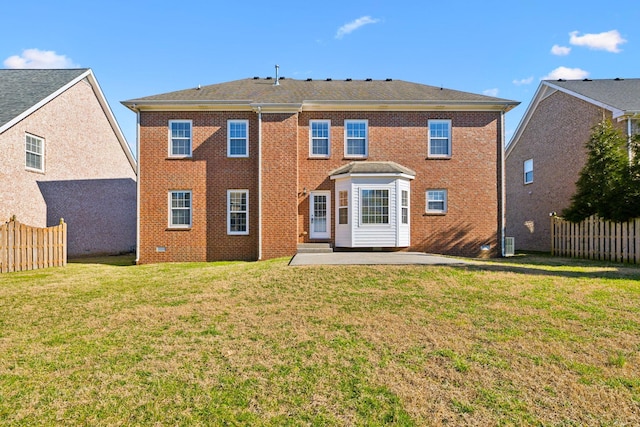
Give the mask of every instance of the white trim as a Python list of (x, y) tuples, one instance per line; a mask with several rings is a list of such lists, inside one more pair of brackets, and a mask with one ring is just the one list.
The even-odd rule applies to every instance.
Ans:
[(140, 112), (135, 110), (136, 116), (136, 157), (138, 161), (136, 164), (136, 178), (137, 176), (136, 183), (136, 259), (135, 261), (137, 265), (140, 260), (140, 254), (141, 244), (140, 240), (141, 236), (141, 223), (140, 208), (141, 204), (140, 195), (140, 181), (141, 183), (140, 174)]
[[(359, 159), (368, 157), (369, 149), (368, 150), (369, 142), (369, 128), (368, 119), (344, 119), (344, 158), (352, 158)], [(348, 154), (348, 139), (347, 127), (349, 123), (365, 123), (365, 135), (364, 139), (365, 144), (364, 149), (364, 154)]]
[[(309, 121), (309, 158), (330, 158), (331, 154), (331, 119), (313, 119)], [(312, 124), (315, 123), (327, 123), (327, 154), (317, 154), (313, 153), (313, 133)]]
[[(249, 189), (227, 189), (227, 235), (249, 235)], [(234, 211), (240, 213), (244, 213), (246, 216), (246, 229), (243, 231), (235, 231), (231, 230), (231, 193), (239, 193), (245, 195), (246, 209), (243, 211)]]
[[(452, 157), (452, 135), (453, 131), (451, 119), (429, 119), (427, 125), (427, 158), (438, 159), (448, 159)], [(431, 124), (435, 124), (438, 123), (446, 123), (448, 126), (447, 150), (447, 154), (431, 154), (431, 146), (432, 138), (430, 130), (431, 130)], [(436, 139), (444, 139), (442, 138), (433, 138)]]
[[(168, 122), (168, 158), (188, 158), (192, 157), (193, 149), (193, 124), (191, 119), (170, 119)], [(173, 141), (172, 126), (175, 122), (176, 124), (183, 123), (189, 123), (189, 154), (173, 154)], [(183, 137), (178, 139), (184, 139)]]
[[(168, 229), (188, 229), (192, 228), (193, 224), (193, 194), (191, 190), (168, 190)], [(172, 193), (189, 193), (189, 224), (173, 224), (172, 219), (173, 221), (172, 214), (173, 208), (172, 203)]]
[[(25, 159), (25, 170), (41, 173), (45, 173), (45, 139), (41, 137), (35, 135), (25, 131), (24, 147)], [(28, 166), (26, 162), (26, 155), (28, 152), (26, 148), (26, 141), (28, 137), (30, 137), (40, 141), (41, 149), (41, 153), (30, 151), (30, 153), (35, 155), (39, 155), (41, 160), (41, 168), (36, 168)]]
[[(232, 158), (245, 158), (249, 157), (249, 121), (246, 119), (227, 119), (227, 157)], [(244, 124), (246, 128), (245, 149), (245, 154), (231, 154), (231, 124), (240, 124), (240, 123)]]
[[(392, 227), (391, 197), (391, 192), (388, 185), (383, 186), (381, 185), (370, 184), (372, 185), (367, 185), (359, 187), (358, 219), (358, 227)], [(373, 223), (369, 222), (365, 223), (363, 220), (363, 214), (362, 212), (364, 203), (363, 202), (364, 199), (363, 194), (364, 191), (382, 191), (386, 192), (387, 208), (387, 222)], [(395, 216), (397, 217), (397, 206)]]
[[(448, 192), (446, 189), (438, 188), (432, 189), (427, 189), (425, 193), (425, 197), (426, 201), (425, 210), (426, 213), (435, 214), (446, 214), (448, 211)], [(444, 192), (444, 204), (443, 209), (429, 209), (429, 192)], [(438, 200), (432, 200), (435, 202), (441, 202)]]

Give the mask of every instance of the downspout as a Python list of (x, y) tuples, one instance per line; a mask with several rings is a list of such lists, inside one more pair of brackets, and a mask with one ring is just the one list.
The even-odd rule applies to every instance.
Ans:
[(263, 247), (262, 238), (262, 170), (262, 115), (261, 108), (259, 105), (257, 109), (258, 115), (258, 260), (262, 260), (262, 245)]
[(627, 136), (628, 140), (627, 141), (628, 159), (629, 163), (631, 163), (633, 158), (632, 139), (632, 126), (631, 117), (628, 117), (627, 122)]
[(136, 266), (139, 262), (140, 252), (140, 228), (141, 224), (140, 217), (140, 169), (141, 171), (140, 164), (140, 111), (134, 106), (136, 113), (136, 174), (136, 261), (135, 259)]
[(505, 111), (501, 110), (501, 139), (500, 143), (501, 151), (501, 158), (500, 162), (501, 172), (501, 207), (500, 220), (501, 234), (500, 238), (501, 244), (501, 256), (505, 258), (505, 248), (506, 226), (506, 185), (505, 181), (506, 177), (505, 168), (505, 125), (504, 121), (505, 115)]

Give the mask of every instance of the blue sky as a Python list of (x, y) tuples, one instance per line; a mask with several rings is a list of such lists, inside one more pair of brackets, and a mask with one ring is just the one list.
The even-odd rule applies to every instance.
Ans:
[(92, 68), (130, 145), (135, 145), (135, 115), (120, 104), (123, 100), (255, 76), (273, 76), (275, 63), (280, 65), (280, 75), (290, 78), (379, 79), (392, 78), (521, 101), (521, 105), (506, 115), (507, 142), (513, 133), (542, 78), (640, 78), (640, 2), (616, 5), (593, 1), (569, 2), (545, 1), (413, 1), (395, 0), (301, 2), (288, 0), (231, 2), (186, 0), (171, 2), (145, 0), (96, 2), (61, 0), (55, 2), (37, 0), (4, 4), (0, 32), (0, 68)]

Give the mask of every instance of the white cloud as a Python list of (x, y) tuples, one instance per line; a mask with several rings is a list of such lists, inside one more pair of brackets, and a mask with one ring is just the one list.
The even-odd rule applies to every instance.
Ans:
[(365, 25), (370, 24), (375, 24), (381, 21), (378, 19), (374, 19), (369, 16), (363, 16), (351, 22), (346, 24), (339, 28), (334, 38), (341, 39), (345, 35), (346, 35)]
[(569, 68), (561, 66), (557, 68), (552, 71), (546, 76), (541, 79), (544, 80), (553, 80), (564, 79), (569, 80), (578, 79), (582, 79), (586, 78), (590, 73), (579, 68)]
[(45, 51), (37, 49), (25, 49), (21, 55), (16, 55), (8, 57), (3, 63), (5, 67), (12, 69), (51, 69), (74, 68), (79, 67), (72, 60), (64, 55), (59, 55), (54, 52), (56, 51)]
[(584, 46), (594, 50), (604, 50), (610, 52), (616, 53), (620, 52), (619, 45), (627, 42), (627, 40), (623, 39), (617, 30), (611, 30), (611, 31), (595, 34), (585, 34), (580, 37), (578, 31), (569, 32), (571, 45)]
[(572, 48), (568, 47), (556, 45), (555, 45), (551, 48), (551, 53), (554, 55), (561, 56), (565, 56), (569, 54)]
[(532, 83), (535, 77), (531, 76), (530, 77), (518, 80), (513, 80), (513, 84), (517, 85), (515, 86), (527, 85)]
[(498, 95), (499, 89), (497, 88), (491, 88), (493, 89), (488, 89), (483, 91), (483, 94), (487, 96), (497, 97)]

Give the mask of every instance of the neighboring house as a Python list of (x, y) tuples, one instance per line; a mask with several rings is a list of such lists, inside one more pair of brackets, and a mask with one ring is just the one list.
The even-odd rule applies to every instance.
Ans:
[(32, 70), (2, 69), (0, 73), (0, 211), (0, 221), (4, 222), (14, 216), (22, 223), (38, 227), (57, 225), (62, 217), (68, 225), (68, 255), (72, 257), (93, 254), (106, 254), (130, 251), (135, 248), (136, 206), (136, 165), (130, 149), (112, 113), (91, 69)]
[(593, 127), (605, 117), (621, 128), (626, 136), (637, 134), (640, 115), (640, 79), (604, 79), (592, 80), (573, 80), (542, 81), (506, 150), (507, 226), (507, 235), (515, 237), (515, 248), (521, 250), (550, 251), (550, 213), (559, 214), (570, 205), (575, 186), (587, 157), (585, 145), (589, 140)]
[(124, 105), (138, 114), (139, 132), (139, 262), (235, 260), (259, 260), (296, 254), (298, 243), (327, 243), (337, 249), (408, 250), (474, 256), (495, 256), (501, 253), (503, 210), (502, 164), (504, 113), (519, 104), (512, 101), (402, 81), (385, 80), (299, 80), (256, 77), (125, 101)]

